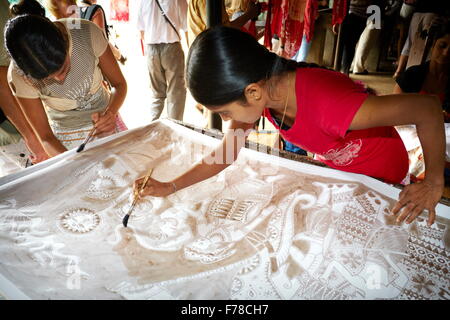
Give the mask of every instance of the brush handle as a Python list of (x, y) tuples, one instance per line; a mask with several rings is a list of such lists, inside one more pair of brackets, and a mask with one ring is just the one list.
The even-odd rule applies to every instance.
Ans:
[(82, 145), (86, 145), (90, 140), (93, 136), (93, 135), (95, 132), (95, 127), (93, 127), (90, 131), (88, 135), (83, 142)]
[(123, 225), (126, 227), (127, 227), (128, 221), (131, 214), (133, 210), (139, 199), (139, 196), (140, 192), (144, 189), (153, 171), (153, 168), (150, 168), (145, 177), (142, 185), (138, 192), (135, 192), (132, 204), (127, 213), (124, 217), (122, 221)]
[(144, 179), (144, 181), (139, 191), (139, 193), (144, 189), (153, 171), (153, 168), (150, 168), (148, 172), (147, 173), (147, 174)]
[[(80, 146), (79, 149), (82, 145), (84, 150), (84, 147), (92, 138), (96, 130), (95, 125), (90, 131), (88, 135)], [(107, 113), (107, 109), (105, 109), (102, 113), (101, 115), (103, 116), (104, 115)]]
[(139, 201), (139, 196), (140, 192), (144, 189), (152, 173), (153, 169), (152, 167), (147, 173), (147, 174), (144, 179), (144, 181), (141, 187), (137, 193), (135, 192), (132, 204), (130, 208), (129, 212), (130, 214), (132, 210), (137, 203), (138, 199)]

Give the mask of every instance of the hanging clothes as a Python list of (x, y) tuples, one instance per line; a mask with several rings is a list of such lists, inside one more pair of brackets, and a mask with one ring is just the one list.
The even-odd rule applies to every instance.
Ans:
[(304, 22), (304, 18), (306, 6), (308, 0), (269, 0), (268, 6), (269, 6), (266, 23), (265, 42), (266, 47), (272, 49), (271, 40), (273, 35), (277, 35), (283, 45), (283, 50), (282, 55), (291, 57), (297, 52), (301, 44), (303, 34)]
[(315, 21), (318, 15), (318, 1), (316, 0), (308, 0), (306, 4), (305, 12), (304, 17), (304, 30), (303, 32), (306, 37), (307, 42), (310, 42), (312, 38), (314, 31), (314, 27)]
[(111, 14), (110, 19), (112, 20), (128, 22), (129, 20), (129, 0), (111, 0)]
[(332, 14), (332, 25), (341, 24), (342, 24), (343, 21), (347, 13), (348, 6), (347, 5), (348, 0), (334, 0)]

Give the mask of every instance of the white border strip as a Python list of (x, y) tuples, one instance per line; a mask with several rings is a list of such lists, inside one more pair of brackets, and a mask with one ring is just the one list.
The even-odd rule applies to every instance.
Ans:
[(0, 273), (0, 295), (4, 296), (7, 300), (31, 300), (31, 298), (29, 297), (16, 287), (12, 282), (7, 279)]

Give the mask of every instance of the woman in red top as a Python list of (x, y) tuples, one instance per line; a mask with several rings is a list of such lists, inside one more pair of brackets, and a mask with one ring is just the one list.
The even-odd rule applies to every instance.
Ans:
[[(392, 125), (415, 124), (423, 146), (427, 171), (426, 179), (422, 182), (406, 186), (392, 212), (401, 212), (397, 220), (410, 223), (425, 209), (429, 210), (429, 225), (435, 220), (435, 207), (442, 195), (444, 185), (443, 181), (445, 141), (443, 120), (438, 99), (424, 95), (398, 95), (380, 96), (370, 95), (359, 85), (346, 76), (337, 72), (284, 59), (269, 51), (249, 35), (236, 29), (220, 26), (205, 31), (198, 36), (190, 48), (186, 71), (187, 84), (194, 98), (209, 109), (220, 114), (223, 120), (232, 120), (229, 129), (242, 129), (248, 134), (254, 122), (263, 114), (277, 127), (281, 127), (281, 136), (300, 147), (317, 154), (319, 160), (336, 169), (364, 174), (398, 183), (407, 175), (408, 159), (404, 145)], [(166, 196), (178, 190), (211, 177), (227, 167), (231, 163), (214, 163), (202, 161), (184, 174), (170, 182), (165, 183), (150, 179), (140, 195)], [(238, 146), (233, 130), (228, 130), (220, 146), (212, 155), (222, 151), (226, 160), (227, 146)], [(135, 181), (135, 188), (140, 188), (143, 178)], [(234, 160), (239, 150), (232, 147)]]

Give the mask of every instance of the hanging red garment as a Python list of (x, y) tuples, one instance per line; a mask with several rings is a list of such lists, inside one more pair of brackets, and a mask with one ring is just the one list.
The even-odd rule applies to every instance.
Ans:
[(272, 41), (271, 41), (273, 36), (272, 27), (272, 12), (273, 4), (274, 0), (269, 0), (267, 6), (267, 11), (265, 27), (264, 32), (264, 46), (270, 50), (272, 50)]
[(301, 44), (303, 33), (305, 9), (307, 0), (269, 0), (264, 43), (267, 48), (272, 49), (271, 39), (275, 33), (284, 45), (282, 55), (286, 57), (292, 57), (298, 50)]
[(111, 4), (110, 6), (111, 10), (110, 17), (111, 20), (122, 21), (128, 22), (129, 20), (129, 0), (111, 0)]
[(272, 29), (272, 34), (276, 34), (276, 35), (280, 36), (281, 30), (286, 17), (284, 16), (284, 12), (282, 11), (286, 11), (284, 7), (286, 6), (286, 0), (273, 0), (272, 17), (271, 27)]
[(342, 24), (343, 21), (347, 13), (347, 0), (334, 0), (333, 6), (332, 17), (332, 25), (341, 24)]
[(316, 20), (318, 13), (318, 1), (316, 0), (308, 0), (306, 6), (304, 18), (304, 30), (303, 32), (306, 37), (307, 42), (310, 42), (312, 38), (314, 31), (315, 20)]
[(304, 19), (306, 4), (307, 0), (282, 0), (282, 4), (283, 20), (285, 22), (282, 26), (280, 36), (281, 43), (284, 43), (284, 49), (282, 55), (286, 57), (290, 57), (294, 56), (299, 49), (302, 41), (304, 25)]

